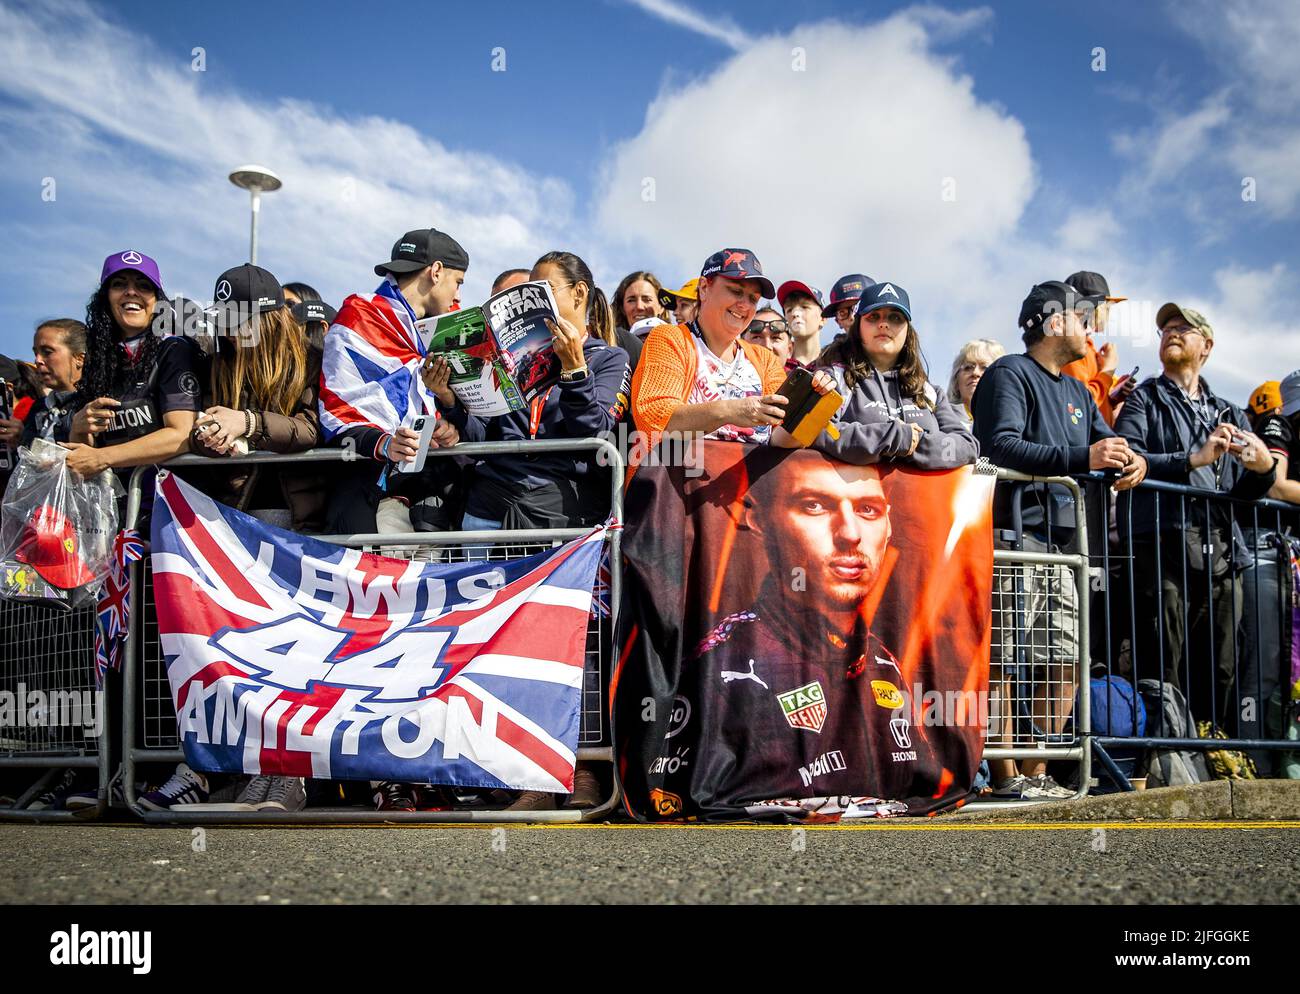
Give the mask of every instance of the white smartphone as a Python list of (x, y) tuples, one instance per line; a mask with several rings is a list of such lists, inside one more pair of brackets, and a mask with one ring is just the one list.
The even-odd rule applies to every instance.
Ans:
[(412, 423), (411, 430), (419, 434), (418, 450), (415, 458), (409, 462), (396, 463), (396, 471), (402, 473), (418, 473), (423, 469), (427, 456), (432, 434), (437, 420), (434, 415), (421, 415), (416, 417)]

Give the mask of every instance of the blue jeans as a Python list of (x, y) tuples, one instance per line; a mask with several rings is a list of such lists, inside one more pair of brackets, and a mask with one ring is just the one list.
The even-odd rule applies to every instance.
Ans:
[[(461, 530), (472, 531), (502, 530), (502, 521), (495, 521), (478, 517), (465, 511), (463, 518)], [(486, 561), (493, 546), (489, 545), (467, 545), (464, 547), (466, 561)]]

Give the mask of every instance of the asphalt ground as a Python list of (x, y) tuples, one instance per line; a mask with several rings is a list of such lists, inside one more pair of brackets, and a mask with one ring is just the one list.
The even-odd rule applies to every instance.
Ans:
[(1172, 823), (1140, 824), (873, 824), (840, 827), (670, 826), (597, 825), (585, 826), (182, 828), (129, 825), (0, 825), (0, 901), (7, 903), (126, 904), (263, 904), (442, 903), (525, 904), (841, 904), (845, 903), (960, 904), (1300, 904), (1300, 822)]

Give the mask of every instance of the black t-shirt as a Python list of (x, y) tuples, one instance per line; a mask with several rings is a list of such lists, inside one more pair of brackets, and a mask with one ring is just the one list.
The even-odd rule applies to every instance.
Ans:
[(1257, 433), (1271, 452), (1284, 457), (1288, 460), (1287, 479), (1300, 482), (1300, 437), (1288, 418), (1273, 413), (1262, 419), (1257, 426)]
[(124, 387), (113, 393), (122, 405), (114, 411), (112, 423), (99, 441), (100, 446), (116, 445), (147, 435), (163, 427), (165, 414), (175, 411), (199, 412), (202, 408), (202, 381), (200, 376), (205, 360), (196, 345), (189, 338), (171, 337), (161, 342), (154, 369), (150, 371), (131, 366), (127, 370)]

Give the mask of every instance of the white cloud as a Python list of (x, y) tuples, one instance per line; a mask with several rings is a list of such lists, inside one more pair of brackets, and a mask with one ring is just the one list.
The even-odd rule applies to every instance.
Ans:
[(703, 14), (675, 0), (626, 0), (629, 4), (668, 23), (721, 43), (737, 52), (749, 46), (753, 42), (748, 34), (729, 18)]
[[(704, 257), (725, 242), (754, 247), (776, 281), (800, 277), (825, 287), (847, 270), (890, 279), (909, 289), (935, 379), (942, 379), (955, 348), (969, 337), (995, 337), (1019, 349), (1015, 318), (1025, 292), (1033, 282), (1095, 268), (1134, 300), (1116, 309), (1123, 367), (1155, 371), (1152, 326), (1155, 306), (1190, 290), (1217, 328), (1222, 328), (1212, 381), (1239, 396), (1269, 373), (1299, 365), (1280, 309), (1249, 309), (1294, 276), (1293, 269), (1234, 267), (1227, 259), (1212, 279), (1198, 279), (1179, 258), (1179, 244), (1153, 252), (1134, 236), (1144, 223), (1109, 207), (1107, 190), (1094, 191), (1094, 207), (1051, 194), (1035, 198), (1038, 176), (1022, 124), (1005, 109), (980, 98), (954, 58), (935, 52), (936, 39), (991, 32), (991, 12), (914, 8), (868, 27), (829, 22), (752, 41), (713, 72), (660, 94), (636, 137), (609, 150), (588, 212), (566, 184), (489, 156), (454, 150), (405, 125), (378, 116), (345, 117), (313, 103), (262, 100), (209, 85), (142, 37), (106, 21), (94, 8), (68, 0), (39, 8), (0, 6), (0, 174), (11, 189), (58, 179), (58, 201), (11, 209), (2, 228), (9, 244), (22, 247), (1, 276), (8, 351), (26, 351), (27, 310), (77, 314), (95, 283), (101, 257), (128, 244), (158, 256), (170, 290), (206, 296), (219, 270), (243, 260), (247, 245), (247, 196), (225, 180), (229, 168), (246, 161), (263, 161), (285, 178), (285, 189), (264, 199), (260, 261), (283, 278), (314, 282), (335, 304), (348, 292), (370, 288), (371, 267), (405, 228), (433, 224), (458, 236), (471, 254), (468, 301), (486, 297), (488, 282), (501, 268), (527, 263), (547, 248), (573, 248), (588, 259), (605, 289), (632, 268), (652, 268), (674, 286), (697, 273)], [(1184, 181), (1169, 126), (1151, 163), (1151, 189)], [(1284, 178), (1292, 145), (1272, 146), (1278, 180), (1260, 168), (1261, 195)], [(1203, 107), (1198, 131), (1213, 149), (1219, 111)], [(803, 48), (805, 71), (792, 70), (792, 48)], [(643, 179), (655, 179), (655, 200), (642, 200)], [(956, 201), (944, 200), (944, 179), (955, 180)]]
[[(1231, 82), (1190, 113), (1172, 118), (1153, 142), (1148, 135), (1124, 144), (1144, 160), (1146, 189), (1176, 182), (1186, 166), (1200, 167), (1203, 177), (1228, 168), (1240, 179), (1250, 177), (1256, 180), (1257, 198), (1250, 208), (1276, 221), (1294, 218), (1300, 210), (1300, 170), (1295, 169), (1300, 150), (1300, 21), (1293, 0), (1188, 0), (1166, 5), (1172, 21), (1204, 46), (1208, 64)], [(1202, 208), (1201, 197), (1183, 196), (1191, 215), (1217, 235), (1224, 232)]]
[(1214, 271), (1209, 280), (1194, 286), (1168, 269), (1172, 256), (1152, 266), (1130, 274), (1133, 282), (1110, 282), (1119, 293), (1132, 293), (1132, 300), (1116, 307), (1112, 327), (1121, 348), (1121, 371), (1126, 372), (1136, 363), (1141, 363), (1144, 377), (1160, 372), (1155, 316), (1160, 305), (1171, 300), (1200, 311), (1215, 330), (1215, 347), (1203, 374), (1218, 394), (1243, 406), (1252, 390), (1265, 380), (1278, 379), (1300, 366), (1300, 349), (1294, 331), (1294, 290), (1296, 274), (1282, 261), (1261, 269), (1228, 264)]
[[(596, 228), (622, 236), (628, 257), (650, 255), (671, 283), (697, 273), (703, 258), (723, 244), (753, 247), (774, 279), (805, 278), (825, 288), (841, 273), (856, 270), (907, 286), (918, 309), (936, 372), (966, 336), (1014, 331), (1018, 303), (1035, 279), (1048, 278), (1039, 246), (1020, 255), (1019, 240), (1041, 236), (1022, 231), (1023, 214), (1036, 187), (1035, 168), (1021, 123), (975, 96), (972, 80), (930, 49), (926, 24), (937, 22), (933, 10), (917, 15), (908, 12), (867, 27), (825, 22), (759, 41), (703, 78), (663, 92), (649, 108), (642, 132), (611, 151), (596, 197)], [(806, 52), (806, 70), (792, 71), (791, 50)], [(966, 30), (986, 24), (985, 14), (959, 21)], [(643, 199), (648, 179), (654, 182), (654, 200)], [(956, 200), (944, 197), (948, 180)]]
[(1137, 135), (1122, 135), (1116, 140), (1120, 150), (1139, 159), (1140, 171), (1129, 178), (1130, 187), (1126, 199), (1135, 199), (1150, 194), (1154, 188), (1172, 183), (1209, 152), (1216, 131), (1233, 117), (1225, 92), (1219, 92), (1209, 97), (1199, 106), (1188, 113), (1169, 116), (1159, 124)]
[(1180, 0), (1167, 4), (1170, 15), (1181, 28), (1201, 42), (1217, 63), (1224, 64), (1237, 77), (1245, 81), (1241, 95), (1244, 101), (1273, 114), (1300, 107), (1300, 21), (1293, 0)]
[(937, 6), (923, 4), (907, 8), (906, 15), (909, 19), (925, 27), (928, 35), (934, 42), (947, 42), (973, 34), (978, 34), (986, 41), (991, 40), (991, 31), (994, 19), (994, 11), (989, 7), (981, 7), (960, 11), (955, 11)]
[[(206, 297), (220, 271), (247, 258), (248, 197), (225, 179), (230, 168), (248, 161), (266, 163), (284, 179), (284, 189), (263, 199), (258, 260), (282, 278), (312, 282), (336, 305), (347, 292), (370, 289), (378, 280), (370, 270), (407, 228), (434, 225), (456, 236), (472, 255), (466, 298), (484, 297), (492, 277), (503, 268), (531, 262), (572, 222), (573, 196), (566, 184), (484, 155), (455, 151), (406, 125), (376, 116), (346, 118), (322, 106), (287, 100), (264, 102), (208, 84), (206, 75), (157, 50), (147, 38), (108, 22), (97, 9), (75, 0), (64, 0), (35, 7), (0, 7), (0, 93), (8, 98), (3, 114), (6, 139), (0, 160), (10, 177), (34, 172), (56, 178), (59, 196), (27, 224), (5, 223), (31, 238), (10, 276), (48, 286), (51, 309), (76, 313), (97, 280), (99, 260), (127, 244), (158, 257), (168, 289)], [(72, 264), (54, 271), (40, 260), (68, 259)]]

